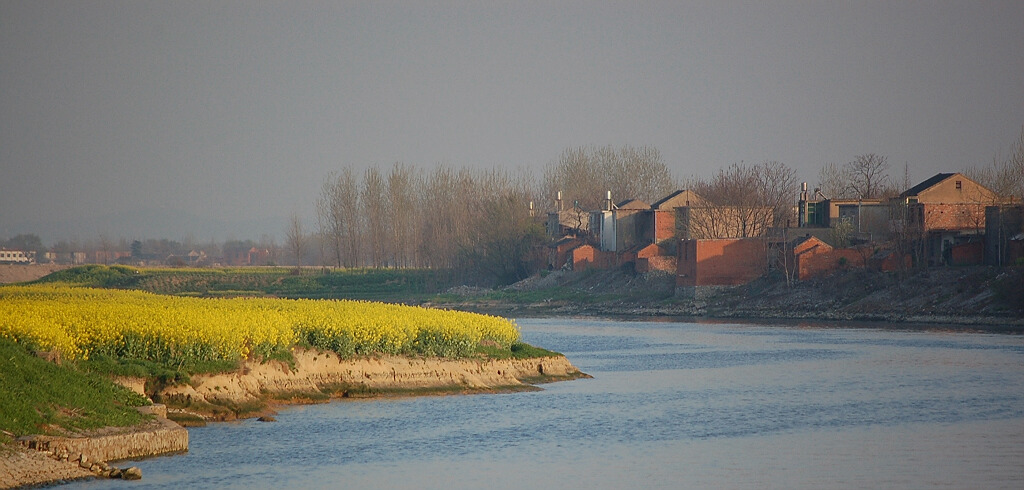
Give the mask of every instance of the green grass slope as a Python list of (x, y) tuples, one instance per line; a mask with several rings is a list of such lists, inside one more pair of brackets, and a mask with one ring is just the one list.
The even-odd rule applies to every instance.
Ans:
[(7, 339), (0, 338), (0, 430), (4, 431), (0, 440), (31, 434), (54, 434), (71, 433), (108, 426), (128, 426), (140, 423), (144, 418), (133, 407), (145, 405), (149, 402), (141, 396), (112, 382), (101, 375), (81, 371), (69, 366), (60, 366), (30, 354), (22, 346)]

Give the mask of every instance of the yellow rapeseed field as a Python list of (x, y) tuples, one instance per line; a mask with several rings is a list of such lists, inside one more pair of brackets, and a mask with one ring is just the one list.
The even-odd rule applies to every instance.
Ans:
[(99, 353), (121, 358), (133, 358), (175, 363), (190, 361), (251, 359), (265, 357), (278, 350), (301, 344), (335, 351), (344, 356), (364, 354), (411, 354), (451, 357), (471, 355), (482, 341), (490, 341), (508, 349), (520, 336), (514, 321), (494, 316), (370, 302), (339, 300), (294, 300), (259, 298), (193, 298), (158, 295), (146, 292), (76, 287), (58, 284), (37, 285), (0, 287), (0, 337), (10, 338), (39, 350), (60, 352), (67, 359), (88, 359), (90, 354)]

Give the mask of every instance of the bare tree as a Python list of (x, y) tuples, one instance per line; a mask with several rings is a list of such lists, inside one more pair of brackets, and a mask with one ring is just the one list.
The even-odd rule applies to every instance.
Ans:
[(794, 219), (792, 201), (797, 188), (797, 179), (795, 171), (781, 162), (775, 161), (765, 161), (759, 167), (759, 195), (762, 199), (762, 203), (772, 209), (772, 226), (779, 227), (786, 226)]
[(419, 177), (412, 167), (396, 162), (388, 175), (386, 185), (386, 198), (385, 217), (390, 224), (391, 254), (390, 262), (397, 267), (409, 267), (417, 263), (416, 257), (419, 235), (417, 231), (420, 220), (419, 207), (416, 202), (417, 193), (414, 189), (419, 186)]
[(301, 268), (308, 238), (305, 232), (301, 218), (295, 212), (290, 216), (289, 225), (286, 231), (286, 238), (288, 247), (290, 251), (295, 258), (296, 262), (296, 274), (301, 274)]
[(828, 234), (828, 238), (829, 244), (836, 248), (846, 248), (850, 246), (854, 231), (854, 227), (849, 218), (843, 218), (830, 228)]
[(847, 163), (844, 167), (844, 174), (852, 192), (854, 198), (867, 199), (881, 197), (883, 190), (888, 186), (889, 178), (887, 172), (889, 168), (886, 157), (871, 153), (856, 156), (853, 161)]
[(467, 184), (462, 180), (460, 173), (445, 165), (441, 165), (423, 179), (420, 200), (424, 209), (418, 256), (423, 259), (423, 265), (436, 268), (449, 268), (454, 265), (454, 258), (450, 252), (456, 247), (442, 247), (437, 245), (459, 239), (459, 225), (465, 221), (459, 214), (465, 207), (463, 187)]
[(105, 233), (100, 233), (99, 236), (100, 249), (103, 255), (103, 264), (109, 264), (109, 257), (110, 259), (112, 245), (108, 237)]
[(566, 149), (559, 160), (545, 169), (542, 193), (548, 197), (554, 196), (559, 190), (570, 203), (587, 210), (601, 208), (607, 190), (617, 199), (635, 198), (651, 202), (678, 188), (678, 183), (662, 160), (660, 152), (656, 148), (626, 146), (616, 149), (610, 146)]
[(852, 197), (850, 187), (847, 183), (845, 175), (842, 168), (835, 163), (826, 163), (819, 171), (817, 188), (826, 198), (833, 199), (846, 199)]
[(352, 168), (346, 168), (338, 172), (328, 174), (316, 204), (318, 231), (326, 247), (330, 249), (336, 267), (346, 266), (351, 267), (358, 263), (360, 230), (359, 186)]
[(1012, 145), (1007, 156), (996, 156), (990, 165), (981, 167), (975, 166), (965, 170), (965, 174), (973, 180), (983, 185), (1004, 198), (1012, 198), (1017, 201), (1024, 199), (1024, 127), (1018, 138)]
[(329, 248), (333, 254), (335, 267), (340, 267), (341, 263), (344, 217), (340, 211), (341, 191), (338, 174), (330, 173), (323, 183), (320, 196), (316, 203), (316, 210), (318, 230), (320, 237), (322, 262), (326, 257), (325, 249)]
[(796, 178), (793, 170), (778, 161), (769, 161), (752, 167), (741, 162), (719, 170), (710, 180), (695, 180), (689, 185), (704, 201), (692, 203), (686, 221), (692, 238), (731, 238), (763, 236), (771, 226), (780, 226), (792, 219), (790, 199), (796, 190)]
[(378, 168), (372, 166), (365, 171), (360, 196), (361, 207), (366, 220), (366, 231), (365, 238), (371, 264), (375, 267), (384, 267), (390, 254), (390, 225), (387, 221), (387, 205), (386, 184)]

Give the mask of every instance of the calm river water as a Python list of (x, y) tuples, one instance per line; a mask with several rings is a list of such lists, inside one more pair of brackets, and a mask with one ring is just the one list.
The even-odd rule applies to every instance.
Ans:
[(515, 488), (1024, 488), (1024, 336), (760, 325), (606, 321), (585, 319), (528, 319), (519, 321), (525, 341), (565, 353), (574, 364), (595, 378), (546, 385), (540, 392), (337, 402), (282, 410), (276, 423), (246, 421), (191, 429), (189, 454), (138, 461), (145, 477), (141, 482), (93, 481), (69, 485), (84, 488)]

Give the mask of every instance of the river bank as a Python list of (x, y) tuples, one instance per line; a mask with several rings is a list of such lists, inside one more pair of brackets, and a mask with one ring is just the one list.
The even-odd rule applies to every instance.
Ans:
[[(521, 359), (455, 359), (382, 356), (342, 359), (332, 352), (296, 348), (293, 352), (294, 361), (244, 362), (236, 372), (192, 376), (191, 383), (159, 388), (144, 394), (169, 407), (169, 417), (182, 423), (201, 423), (267, 415), (273, 413), (275, 405), (299, 403), (317, 403), (339, 398), (479, 393), (538, 389), (535, 384), (588, 377), (562, 356)], [(121, 378), (118, 382), (136, 391), (144, 390), (146, 385), (142, 379)]]
[(113, 466), (107, 462), (184, 452), (188, 450), (188, 433), (186, 429), (166, 418), (166, 406), (158, 405), (139, 407), (139, 411), (152, 417), (140, 425), (127, 427), (108, 427), (71, 435), (35, 435), (20, 437), (12, 444), (0, 447), (0, 489), (57, 484), (75, 480), (101, 478), (141, 479), (141, 471), (134, 467), (121, 468)]
[(258, 417), (271, 421), (276, 409), (293, 404), (320, 403), (339, 398), (480, 393), (537, 390), (535, 384), (588, 377), (562, 356), (521, 359), (463, 359), (411, 358), (392, 356), (341, 359), (334, 353), (296, 348), (293, 361), (244, 362), (236, 372), (193, 376), (188, 384), (160, 387), (141, 378), (117, 378), (115, 382), (162, 403), (145, 409), (155, 418), (138, 427), (104, 429), (76, 436), (32, 436), (21, 438), (13, 444), (0, 447), (0, 489), (53, 484), (79, 479), (120, 476), (120, 471), (113, 470), (106, 462), (188, 451), (188, 433), (181, 425), (202, 425), (209, 421), (222, 421)]
[(498, 293), (486, 289), (457, 288), (445, 299), (430, 306), (476, 311), (515, 317), (539, 316), (642, 317), (667, 317), (715, 320), (858, 322), (886, 323), (896, 328), (915, 328), (919, 325), (941, 325), (956, 329), (1004, 333), (1024, 333), (1024, 271), (1020, 268), (948, 267), (918, 270), (895, 274), (858, 270), (844, 271), (829, 277), (812, 280), (787, 282), (779, 278), (764, 277), (745, 285), (728, 287), (704, 287), (691, 298), (676, 289), (674, 276), (667, 273), (636, 274), (625, 269), (579, 272), (557, 271), (527, 279)]

